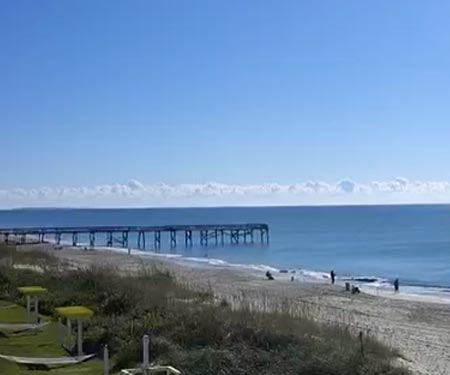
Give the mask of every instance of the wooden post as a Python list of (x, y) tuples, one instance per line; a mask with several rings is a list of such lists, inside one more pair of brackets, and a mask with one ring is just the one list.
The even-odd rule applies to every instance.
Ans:
[(39, 317), (39, 305), (38, 296), (34, 296), (34, 315), (35, 313), (34, 320), (37, 324), (38, 323)]
[(122, 234), (122, 246), (123, 248), (127, 248), (128, 246), (128, 231), (123, 231)]
[(30, 323), (31, 323), (31, 299), (30, 295), (28, 295), (26, 296), (27, 312), (27, 322)]
[(143, 338), (143, 370), (144, 374), (147, 374), (147, 370), (149, 366), (149, 337), (148, 335), (144, 335)]
[(361, 356), (364, 357), (365, 353), (364, 355), (364, 345), (363, 332), (361, 331), (359, 332), (360, 348), (361, 352)]
[(95, 232), (90, 232), (89, 234), (90, 246), (91, 248), (95, 247)]
[(109, 375), (109, 354), (108, 345), (105, 344), (104, 348), (103, 359), (103, 374), (105, 375)]
[(155, 231), (154, 234), (154, 247), (157, 249), (159, 249), (161, 244), (161, 232), (159, 231)]
[(113, 245), (113, 234), (112, 232), (108, 232), (107, 235), (106, 246), (108, 247), (112, 247)]
[(77, 321), (77, 340), (78, 356), (82, 356), (83, 354), (83, 345), (82, 326), (82, 321), (83, 320), (79, 319)]
[(239, 230), (231, 230), (230, 234), (231, 238), (231, 244), (238, 244), (239, 242)]
[(174, 230), (170, 230), (170, 246), (173, 247), (171, 248), (176, 247), (176, 231)]
[(65, 340), (65, 345), (68, 345), (69, 343), (70, 347), (73, 343), (72, 334), (72, 326), (71, 319), (69, 318), (67, 318), (67, 331), (66, 336), (64, 342)]
[(60, 347), (63, 343), (64, 333), (63, 335), (64, 326), (63, 326), (61, 317), (59, 317), (58, 320), (57, 341), (58, 345), (60, 345)]
[(200, 233), (200, 244), (206, 246), (208, 245), (208, 230), (201, 230)]
[(185, 245), (186, 247), (191, 246), (193, 245), (192, 240), (192, 230), (186, 230), (185, 233)]
[(145, 233), (144, 231), (139, 231), (138, 234), (138, 249), (144, 249), (146, 248), (146, 244)]

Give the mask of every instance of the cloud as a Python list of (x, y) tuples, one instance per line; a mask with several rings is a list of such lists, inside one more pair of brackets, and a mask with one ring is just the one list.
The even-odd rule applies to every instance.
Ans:
[(338, 190), (339, 190), (344, 193), (348, 193), (349, 194), (354, 192), (356, 188), (356, 183), (350, 180), (341, 180), (337, 185)]
[(422, 203), (450, 203), (450, 181), (413, 181), (400, 177), (392, 180), (361, 183), (348, 179), (343, 179), (335, 183), (329, 183), (318, 181), (311, 181), (289, 184), (270, 183), (258, 184), (226, 184), (214, 182), (202, 184), (186, 184), (170, 185), (162, 183), (156, 184), (146, 184), (134, 179), (126, 183), (107, 184), (94, 186), (68, 187), (55, 187), (0, 189), (0, 208), (29, 207), (119, 207), (127, 206), (136, 207), (169, 206), (219, 206), (242, 205), (290, 205), (365, 204)]

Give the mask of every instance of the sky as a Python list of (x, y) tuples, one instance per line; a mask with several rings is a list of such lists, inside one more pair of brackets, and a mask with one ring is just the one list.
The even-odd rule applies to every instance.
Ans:
[(450, 1), (392, 0), (364, 1), (357, 0), (205, 1), (17, 0), (0, 2), (0, 121), (2, 173), (0, 179), (0, 207), (31, 205), (94, 205), (314, 204), (414, 202), (450, 202), (450, 105)]

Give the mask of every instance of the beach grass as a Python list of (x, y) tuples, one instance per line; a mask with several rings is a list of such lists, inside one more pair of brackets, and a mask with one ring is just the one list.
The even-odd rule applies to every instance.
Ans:
[[(368, 336), (359, 337), (344, 326), (331, 326), (314, 322), (307, 307), (298, 310), (293, 315), (289, 305), (282, 300), (277, 308), (267, 307), (264, 303), (264, 295), (242, 293), (237, 299), (218, 298), (208, 289), (201, 290), (183, 282), (164, 270), (156, 267), (137, 270), (131, 275), (112, 268), (64, 268), (47, 254), (30, 253), (24, 254), (13, 249), (8, 249), (8, 260), (0, 268), (0, 298), (24, 305), (24, 298), (17, 291), (17, 285), (40, 285), (48, 289), (48, 294), (41, 300), (40, 311), (49, 316), (55, 316), (55, 306), (85, 305), (94, 311), (94, 317), (86, 324), (85, 343), (90, 352), (99, 352), (104, 344), (108, 344), (116, 371), (122, 368), (139, 365), (142, 353), (141, 341), (144, 334), (149, 334), (151, 342), (151, 361), (158, 364), (175, 366), (185, 374), (203, 375), (208, 374), (267, 375), (271, 374), (328, 375), (392, 375), (409, 374), (406, 370), (392, 365), (399, 354)], [(16, 338), (15, 345), (31, 355), (45, 352), (57, 355), (59, 349), (52, 346), (50, 338), (54, 333), (52, 325), (46, 332), (36, 335), (35, 340), (27, 341)], [(45, 268), (46, 272), (14, 267), (19, 263), (35, 265)], [(73, 367), (81, 370), (85, 366), (92, 366), (91, 362)], [(6, 342), (0, 342), (0, 354), (6, 347)], [(33, 263), (34, 254), (37, 260)]]

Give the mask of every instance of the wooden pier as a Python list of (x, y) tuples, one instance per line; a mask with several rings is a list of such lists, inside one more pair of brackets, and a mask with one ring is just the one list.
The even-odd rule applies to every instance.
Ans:
[(194, 238), (198, 237), (198, 244), (202, 246), (212, 245), (223, 245), (227, 243), (232, 245), (243, 244), (250, 244), (256, 241), (266, 245), (269, 241), (269, 228), (267, 224), (232, 224), (230, 225), (183, 225), (161, 226), (97, 226), (75, 227), (33, 227), (11, 228), (0, 228), (0, 234), (7, 243), (10, 236), (20, 239), (21, 243), (27, 243), (27, 236), (36, 238), (40, 242), (52, 240), (57, 244), (61, 244), (62, 236), (70, 236), (73, 247), (80, 245), (80, 236), (85, 235), (88, 239), (89, 247), (95, 247), (97, 239), (101, 236), (106, 240), (100, 246), (113, 247), (117, 245), (124, 248), (135, 247), (129, 242), (130, 234), (136, 234), (136, 248), (144, 250), (153, 238), (153, 248), (160, 249), (164, 234), (171, 248), (176, 247), (181, 234), (184, 240), (184, 246), (189, 247), (194, 245)]

